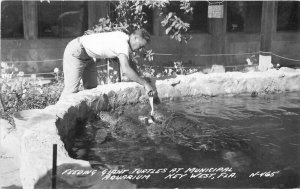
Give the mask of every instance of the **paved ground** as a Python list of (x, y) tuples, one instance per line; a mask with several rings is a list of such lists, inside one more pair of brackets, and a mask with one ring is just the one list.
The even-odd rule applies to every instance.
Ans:
[(7, 188), (12, 189), (17, 188), (21, 188), (21, 184), (19, 174), (19, 169), (18, 160), (11, 154), (2, 149), (0, 145), (0, 188), (2, 189)]

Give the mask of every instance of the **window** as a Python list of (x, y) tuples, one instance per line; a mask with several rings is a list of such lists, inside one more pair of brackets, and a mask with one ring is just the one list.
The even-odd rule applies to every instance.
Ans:
[(1, 38), (22, 38), (24, 37), (23, 28), (23, 16), (22, 11), (23, 13), (22, 5), (22, 1), (2, 1), (1, 4)]
[(112, 22), (115, 22), (118, 16), (118, 14), (116, 10), (115, 12), (116, 6), (117, 8), (118, 2), (116, 1), (109, 1), (108, 3), (108, 7), (109, 13), (108, 13), (110, 18)]
[(230, 32), (239, 32), (244, 31), (245, 10), (245, 2), (228, 2), (227, 9), (227, 31)]
[(201, 1), (196, 2), (195, 0), (194, 2), (192, 1), (190, 2), (192, 7), (193, 7), (193, 14), (184, 14), (184, 13), (180, 8), (180, 2), (178, 1), (170, 1), (170, 3), (167, 7), (167, 11), (174, 12), (175, 12), (177, 16), (178, 16), (185, 22), (191, 23), (190, 24), (190, 31), (193, 32), (207, 32), (208, 30), (208, 20), (207, 16), (208, 10), (208, 3), (205, 1), (199, 2)]
[(147, 21), (147, 22), (144, 26), (145, 29), (151, 34), (153, 34), (153, 11), (152, 9), (147, 7), (143, 7), (143, 12), (147, 13), (146, 14), (145, 17)]
[(204, 1), (194, 2), (191, 1), (191, 5), (193, 8), (193, 16), (190, 22), (190, 31), (193, 32), (202, 32), (200, 33), (208, 32), (208, 20), (207, 16), (208, 12), (208, 2)]
[(287, 2), (282, 1), (278, 2), (278, 8), (277, 27), (277, 31), (299, 31), (300, 29), (300, 2), (295, 1)]
[(83, 35), (84, 31), (88, 29), (87, 2), (75, 1), (50, 1), (50, 3), (44, 1), (42, 2), (38, 2), (38, 33), (39, 37), (73, 37)]
[(229, 1), (227, 5), (227, 32), (249, 32), (247, 33), (256, 32), (260, 32), (261, 28), (262, 3), (262, 1)]

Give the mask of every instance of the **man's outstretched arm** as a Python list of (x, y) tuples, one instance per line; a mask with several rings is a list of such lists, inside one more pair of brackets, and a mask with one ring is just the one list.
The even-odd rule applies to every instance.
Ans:
[(129, 64), (128, 57), (124, 54), (120, 54), (118, 57), (120, 64), (121, 70), (125, 73), (128, 78), (144, 86), (147, 92), (147, 93), (151, 91), (155, 92), (152, 87), (146, 80), (142, 78), (133, 70)]

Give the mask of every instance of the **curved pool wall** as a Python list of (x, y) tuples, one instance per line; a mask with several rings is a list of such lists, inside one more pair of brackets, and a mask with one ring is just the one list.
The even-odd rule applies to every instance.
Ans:
[[(100, 186), (104, 188), (112, 187), (117, 188), (136, 188), (136, 186), (126, 181), (101, 181), (97, 175), (82, 177), (77, 177), (73, 175), (62, 174), (65, 170), (70, 169), (91, 170), (89, 162), (81, 160), (75, 160), (69, 156), (68, 151), (72, 146), (75, 133), (79, 126), (93, 116), (95, 112), (109, 110), (127, 104), (143, 102), (147, 99), (143, 87), (136, 83), (131, 82), (127, 83), (119, 83), (99, 86), (94, 89), (82, 91), (71, 95), (67, 98), (38, 111), (34, 110), (34, 115), (28, 118), (28, 112), (26, 112), (26, 119), (21, 120), (16, 120), (16, 127), (14, 128), (6, 122), (2, 120), (1, 125), (1, 146), (16, 156), (19, 160), (21, 184), (24, 189), (51, 187), (52, 156), (52, 148), (53, 144), (57, 144), (57, 171), (59, 180), (69, 185), (80, 186)], [(239, 94), (243, 93), (250, 94), (254, 92), (261, 94), (284, 92), (300, 91), (300, 69), (281, 68), (280, 70), (270, 70), (263, 72), (253, 72), (243, 73), (237, 72), (215, 73), (207, 74), (197, 73), (185, 76), (178, 76), (173, 78), (153, 81), (157, 89), (160, 99), (178, 98), (186, 96), (208, 95), (213, 96), (227, 94)], [(22, 116), (22, 111), (18, 113)]]

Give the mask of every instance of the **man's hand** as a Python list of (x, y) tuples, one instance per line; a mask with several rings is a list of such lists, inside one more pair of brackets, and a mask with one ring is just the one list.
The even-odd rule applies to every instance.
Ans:
[(160, 100), (158, 96), (157, 91), (148, 83), (146, 83), (144, 87), (145, 87), (146, 91), (146, 93), (147, 93), (149, 97), (153, 97), (153, 100), (154, 104), (160, 104)]
[(152, 86), (148, 83), (145, 83), (144, 88), (145, 86), (146, 93), (149, 94), (147, 95), (151, 97), (152, 95), (153, 97), (156, 92)]
[(146, 92), (149, 96), (153, 96), (153, 99), (155, 104), (159, 104), (160, 102), (159, 97), (158, 99), (157, 91), (144, 79), (139, 76), (130, 66), (128, 61), (128, 57), (126, 55), (122, 54), (121, 53), (118, 57), (119, 59), (121, 70), (125, 73), (128, 78), (144, 86), (146, 90)]

